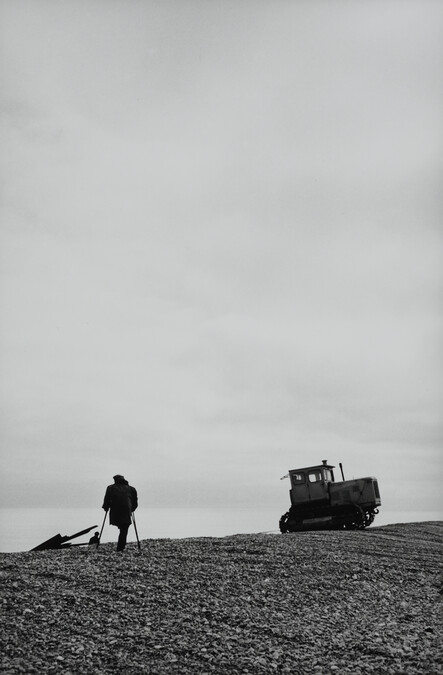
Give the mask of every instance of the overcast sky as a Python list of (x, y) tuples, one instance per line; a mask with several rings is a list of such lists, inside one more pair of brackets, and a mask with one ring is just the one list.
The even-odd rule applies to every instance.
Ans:
[(442, 234), (443, 4), (437, 1), (141, 0), (36, 1), (1, 0), (2, 173), (1, 244), (1, 367), (2, 505), (100, 505), (104, 489), (118, 471), (137, 487), (142, 505), (273, 505), (289, 506), (287, 482), (278, 481), (289, 469), (322, 462), (343, 463), (347, 477), (376, 475), (385, 509), (443, 510), (440, 495), (443, 403), (442, 304), (443, 275)]

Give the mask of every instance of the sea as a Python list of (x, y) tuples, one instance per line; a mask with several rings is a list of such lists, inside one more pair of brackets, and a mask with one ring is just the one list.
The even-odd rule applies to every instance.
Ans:
[[(266, 533), (279, 534), (278, 521), (281, 514), (269, 508), (231, 507), (205, 508), (198, 507), (188, 508), (140, 508), (134, 513), (139, 540), (166, 538), (223, 537), (238, 534)], [(28, 551), (55, 535), (69, 536), (91, 527), (91, 532), (72, 540), (72, 543), (87, 543), (94, 532), (103, 529), (101, 542), (116, 542), (118, 532), (117, 528), (110, 526), (102, 509), (84, 507), (80, 508), (0, 508), (0, 552), (17, 552)], [(425, 512), (383, 511), (383, 507), (371, 527), (397, 523), (433, 521), (443, 521), (443, 514), (439, 512)], [(136, 541), (135, 529), (131, 526), (128, 536), (128, 543)]]

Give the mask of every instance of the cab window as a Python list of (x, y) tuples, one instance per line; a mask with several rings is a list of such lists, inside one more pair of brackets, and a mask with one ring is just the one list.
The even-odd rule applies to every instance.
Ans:
[(333, 475), (331, 470), (329, 469), (323, 469), (324, 476), (324, 480), (327, 482), (333, 482)]
[(293, 482), (296, 483), (303, 483), (305, 480), (304, 474), (302, 473), (292, 473), (291, 476)]
[(309, 472), (308, 476), (309, 482), (313, 483), (322, 481), (322, 477), (321, 470), (319, 470), (315, 471)]

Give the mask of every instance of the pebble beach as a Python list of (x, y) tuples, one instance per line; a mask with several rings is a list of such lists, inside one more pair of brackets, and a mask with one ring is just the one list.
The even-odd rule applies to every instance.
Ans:
[(141, 549), (131, 543), (123, 553), (117, 553), (113, 543), (49, 551), (0, 554), (0, 577), (2, 588), (1, 672), (5, 675), (20, 673), (79, 675), (135, 674), (168, 675), (264, 675), (277, 674), (300, 675), (436, 675), (443, 672), (441, 629), (441, 575), (443, 522), (391, 524), (362, 531), (325, 531), (284, 534), (241, 534), (221, 538), (153, 539), (141, 541)]

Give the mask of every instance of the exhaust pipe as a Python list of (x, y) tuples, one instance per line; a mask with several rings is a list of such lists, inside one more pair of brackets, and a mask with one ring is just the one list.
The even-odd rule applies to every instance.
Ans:
[(342, 464), (340, 461), (339, 466), (340, 468), (343, 481), (345, 481), (345, 480)]

